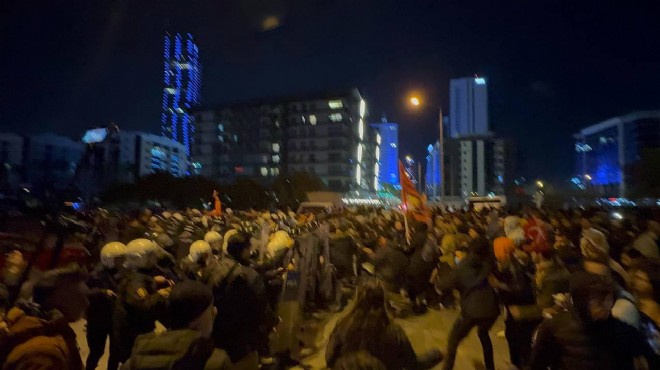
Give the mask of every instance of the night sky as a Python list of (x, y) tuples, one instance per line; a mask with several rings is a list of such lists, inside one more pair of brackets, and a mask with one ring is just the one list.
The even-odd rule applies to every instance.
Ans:
[(256, 98), (354, 86), (360, 88), (369, 105), (372, 121), (379, 121), (383, 112), (400, 126), (401, 155), (410, 152), (419, 157), (437, 134), (436, 111), (411, 112), (405, 104), (405, 98), (413, 89), (422, 93), (431, 104), (448, 106), (448, 79), (478, 74), (488, 79), (491, 124), (496, 132), (519, 142), (524, 175), (558, 180), (570, 176), (574, 164), (572, 134), (581, 127), (636, 110), (660, 109), (660, 19), (651, 2), (629, 1), (617, 6), (602, 5), (603, 1), (527, 1), (299, 0), (295, 1), (273, 0), (158, 1), (110, 0), (59, 1), (3, 0), (0, 4), (0, 131), (31, 133), (48, 131), (79, 137), (84, 129), (114, 121), (122, 128), (160, 132), (162, 40), (165, 30), (193, 33), (199, 45), (203, 69), (202, 101), (207, 107)]

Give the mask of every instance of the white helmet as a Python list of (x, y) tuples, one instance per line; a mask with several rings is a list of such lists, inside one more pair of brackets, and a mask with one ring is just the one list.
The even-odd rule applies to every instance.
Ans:
[(123, 243), (114, 241), (106, 244), (101, 250), (100, 255), (101, 263), (105, 266), (109, 268), (115, 268), (115, 258), (123, 257), (126, 253), (127, 247)]
[(138, 254), (142, 256), (158, 251), (158, 245), (154, 242), (148, 239), (140, 238), (139, 239), (135, 239), (130, 242), (126, 245), (126, 254)]
[(203, 240), (197, 240), (191, 244), (189, 252), (189, 258), (193, 261), (197, 262), (203, 254), (211, 255), (211, 247), (209, 243)]
[(230, 229), (232, 230), (227, 231), (224, 236), (223, 239), (223, 243), (222, 250), (225, 252), (227, 252), (228, 244), (228, 242), (232, 236), (238, 234), (238, 230), (234, 229)]
[(223, 238), (222, 237), (217, 231), (210, 231), (206, 233), (204, 237), (204, 240), (209, 243), (222, 241)]

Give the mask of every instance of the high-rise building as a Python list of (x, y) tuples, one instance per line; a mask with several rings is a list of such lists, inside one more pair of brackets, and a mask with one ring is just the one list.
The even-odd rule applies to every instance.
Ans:
[(283, 173), (302, 171), (313, 173), (323, 180), (330, 189), (340, 191), (363, 189), (372, 189), (377, 181), (377, 159), (376, 142), (378, 138), (375, 130), (365, 123), (367, 118), (367, 105), (356, 88), (348, 91), (318, 93), (292, 97), (270, 99), (233, 105), (219, 109), (198, 111), (195, 115), (196, 129), (193, 156), (193, 170), (197, 173), (221, 181), (229, 181), (235, 177), (243, 175), (268, 179)]
[(384, 184), (399, 185), (398, 160), (398, 124), (387, 122), (387, 118), (383, 117), (382, 122), (370, 125), (377, 130), (380, 136), (380, 142), (377, 147), (377, 153), (379, 157), (379, 163), (378, 180), (381, 185)]
[(585, 128), (575, 135), (576, 167), (577, 173), (573, 181), (584, 187), (594, 188), (604, 196), (625, 196), (632, 180), (626, 176), (626, 169), (631, 167), (640, 161), (643, 149), (660, 149), (660, 111), (643, 111), (612, 118)]
[(488, 116), (488, 96), (486, 80), (482, 77), (465, 77), (467, 78), (451, 79), (450, 84), (450, 137), (455, 138), (463, 136), (487, 135), (490, 131)]
[(444, 174), (445, 186), (445, 194), (441, 194), (441, 179), (439, 147), (438, 142), (428, 146), (426, 174), (426, 192), (429, 198), (442, 195), (456, 197), (485, 196), (491, 193), (498, 195), (506, 195), (509, 186), (513, 181), (515, 162), (513, 156), (512, 143), (504, 139), (491, 136), (472, 136), (445, 140), (445, 151), (444, 158), (446, 169)]
[(194, 117), (191, 110), (195, 108), (200, 102), (201, 78), (201, 65), (199, 59), (199, 50), (190, 33), (184, 34), (177, 33), (173, 35), (167, 33), (164, 38), (164, 84), (161, 123), (161, 132), (165, 136), (183, 144), (186, 150), (186, 155), (189, 157), (194, 136)]

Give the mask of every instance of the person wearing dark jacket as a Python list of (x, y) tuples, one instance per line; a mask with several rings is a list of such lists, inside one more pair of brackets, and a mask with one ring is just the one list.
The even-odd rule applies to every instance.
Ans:
[(510, 312), (510, 307), (531, 305), (535, 304), (534, 287), (532, 277), (533, 269), (530, 262), (523, 258), (519, 258), (517, 254), (522, 253), (526, 257), (525, 253), (513, 251), (505, 254), (498, 260), (498, 265), (490, 279), (491, 284), (497, 291), (505, 312), (505, 334), (509, 348), (510, 362), (521, 370), (526, 363), (531, 353), (532, 334), (540, 321), (535, 319), (529, 320), (516, 320)]
[(139, 336), (136, 340), (130, 359), (123, 365), (122, 370), (184, 369), (189, 370), (226, 370), (231, 368), (231, 363), (227, 354), (223, 351), (214, 347), (211, 338), (213, 324), (217, 311), (213, 304), (213, 296), (211, 290), (204, 284), (196, 281), (188, 280), (174, 286), (168, 299), (168, 311), (170, 326), (164, 333), (151, 333)]
[(375, 275), (384, 282), (387, 291), (398, 293), (405, 283), (405, 272), (409, 262), (408, 258), (402, 250), (396, 247), (394, 243), (381, 236), (378, 240), (377, 244), (378, 246), (372, 259), (375, 270)]
[(86, 336), (89, 352), (86, 362), (86, 369), (92, 370), (96, 368), (105, 350), (106, 340), (109, 335), (111, 352), (109, 356), (114, 362), (117, 354), (115, 353), (117, 346), (112, 335), (113, 321), (113, 311), (119, 285), (123, 276), (120, 270), (127, 246), (118, 242), (110, 242), (103, 247), (100, 252), (101, 264), (91, 273), (88, 283), (90, 290), (89, 298), (90, 304), (86, 314), (87, 324)]
[(165, 278), (161, 276), (155, 277), (151, 275), (158, 256), (158, 246), (152, 241), (145, 239), (137, 239), (128, 243), (126, 251), (128, 270), (117, 288), (117, 296), (113, 311), (113, 341), (117, 347), (113, 352), (117, 354), (116, 358), (109, 359), (108, 370), (116, 370), (119, 362), (124, 362), (130, 355), (137, 336), (155, 330), (155, 320), (164, 318), (157, 316), (162, 312), (165, 305), (165, 299), (169, 294), (169, 288), (159, 288), (159, 284), (165, 283)]
[(329, 241), (330, 247), (330, 261), (335, 267), (337, 271), (337, 279), (350, 279), (354, 277), (354, 261), (357, 257), (358, 253), (358, 247), (354, 240), (348, 232), (348, 226), (343, 224), (334, 230), (334, 232), (331, 232)]
[(649, 368), (645, 356), (649, 350), (642, 334), (632, 327), (612, 317), (611, 310), (614, 303), (614, 292), (610, 283), (604, 278), (597, 275), (579, 272), (572, 276), (570, 289), (573, 305), (569, 310), (560, 312), (551, 319), (545, 321), (539, 326), (529, 365), (529, 370), (545, 370), (549, 368), (560, 370), (571, 370), (575, 369), (586, 370), (645, 370)]
[[(272, 310), (267, 297), (263, 279), (259, 274), (250, 264), (250, 236), (239, 231), (228, 240), (227, 252), (237, 264), (232, 265), (226, 274), (231, 275), (221, 280), (212, 276), (218, 274), (211, 271), (211, 278), (207, 281), (212, 286), (216, 306), (221, 316), (214, 321), (213, 338), (217, 347), (227, 350), (232, 362), (245, 369), (258, 368), (258, 350), (263, 357), (269, 356), (265, 353), (268, 334), (278, 322), (278, 317)], [(222, 261), (216, 265), (215, 270), (224, 268)]]
[(486, 239), (476, 238), (470, 242), (468, 255), (458, 264), (453, 277), (453, 285), (460, 293), (461, 310), (460, 315), (455, 321), (449, 334), (446, 358), (443, 364), (443, 370), (449, 370), (453, 369), (458, 346), (475, 326), (478, 331), (478, 336), (482, 346), (485, 366), (486, 370), (494, 370), (494, 364), (492, 344), (488, 332), (495, 322), (500, 312), (497, 294), (489, 283), (489, 276), (493, 272), (494, 264), (492, 257), (492, 249)]
[(424, 292), (429, 290), (431, 286), (429, 281), (439, 256), (439, 246), (436, 238), (428, 233), (428, 228), (426, 224), (422, 223), (415, 223), (415, 233), (411, 244), (412, 252), (409, 265), (407, 271), (407, 287), (414, 313), (421, 314), (426, 311), (424, 296)]
[(331, 369), (341, 357), (360, 351), (365, 351), (383, 363), (388, 370), (395, 370), (408, 369), (412, 370), (423, 369), (430, 369), (442, 360), (442, 354), (437, 350), (430, 351), (422, 356), (417, 356), (408, 338), (402, 328), (391, 319), (386, 307), (385, 292), (381, 283), (376, 278), (366, 278), (359, 282), (357, 297), (354, 304), (347, 316), (338, 322), (331, 335), (326, 350), (326, 363)]

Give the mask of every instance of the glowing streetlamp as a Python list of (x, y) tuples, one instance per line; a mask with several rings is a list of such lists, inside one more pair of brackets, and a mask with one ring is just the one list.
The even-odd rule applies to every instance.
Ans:
[[(445, 192), (445, 177), (444, 148), (444, 130), (442, 108), (439, 106), (437, 106), (438, 110), (439, 137), (440, 173), (440, 182), (441, 187), (439, 196), (441, 201), (443, 200)], [(422, 102), (418, 96), (412, 96), (409, 100), (409, 102), (413, 108), (418, 108), (422, 106)], [(434, 194), (436, 189), (434, 184)], [(426, 103), (425, 106), (429, 106)], [(421, 178), (420, 181), (421, 184)]]

